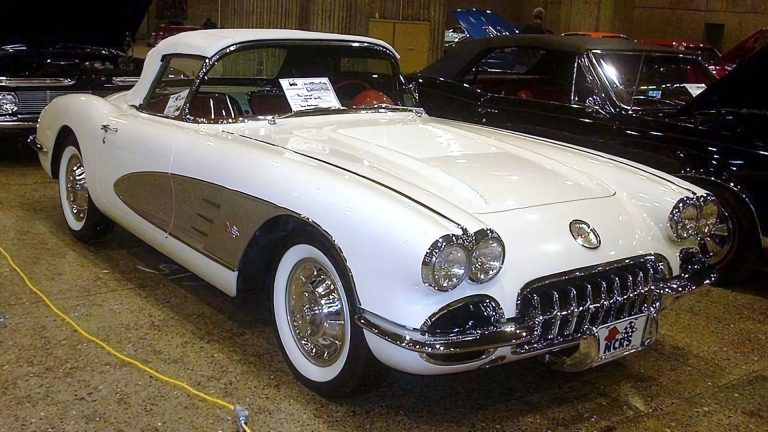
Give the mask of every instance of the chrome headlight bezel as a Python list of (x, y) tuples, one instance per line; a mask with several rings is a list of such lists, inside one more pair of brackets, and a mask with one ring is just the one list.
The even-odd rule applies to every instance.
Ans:
[[(475, 283), (484, 283), (489, 281), (497, 276), (503, 266), (506, 252), (504, 243), (497, 232), (491, 229), (486, 229), (477, 230), (473, 235), (474, 243), (470, 252), (469, 273), (469, 280)], [(498, 249), (500, 257), (492, 257), (491, 259), (498, 262), (490, 272), (486, 274), (480, 272), (478, 267), (482, 265), (481, 261), (489, 257), (480, 255), (483, 253), (482, 248), (490, 244), (494, 244)]]
[[(440, 237), (429, 247), (422, 260), (421, 273), (422, 279), (425, 284), (440, 291), (450, 291), (454, 289), (467, 279), (474, 283), (485, 283), (496, 277), (501, 270), (505, 259), (505, 246), (499, 235), (493, 229), (485, 228), (471, 234), (466, 233), (462, 235), (448, 234)], [(446, 253), (451, 251), (455, 252), (460, 250), (465, 251), (465, 258), (463, 266), (463, 273), (460, 278), (453, 278), (450, 283), (445, 283), (438, 273), (440, 260), (444, 258)], [(501, 250), (501, 257), (494, 257), (499, 263), (488, 274), (481, 274), (476, 270), (473, 275), (472, 268), (479, 265), (478, 261), (484, 258), (478, 254), (484, 253), (477, 246), (487, 247), (489, 243), (494, 244)]]
[(12, 114), (18, 110), (18, 98), (16, 94), (12, 92), (0, 92), (0, 114)]
[[(465, 280), (468, 272), (469, 262), (469, 251), (464, 240), (460, 236), (452, 234), (447, 234), (437, 239), (429, 248), (422, 261), (421, 273), (423, 282), (428, 285), (440, 291), (450, 291), (454, 289)], [(465, 258), (463, 268), (463, 275), (455, 281), (447, 284), (440, 282), (440, 278), (436, 275), (437, 265), (447, 252), (452, 250), (463, 250)]]
[(715, 197), (711, 194), (704, 194), (699, 196), (699, 216), (698, 231), (699, 235), (706, 236), (710, 235), (714, 231), (718, 224), (721, 209)]
[(710, 192), (696, 196), (686, 196), (679, 199), (673, 207), (668, 217), (668, 233), (673, 240), (678, 241), (683, 241), (690, 238), (696, 238), (710, 235), (715, 228), (717, 224), (720, 208), (715, 197)]

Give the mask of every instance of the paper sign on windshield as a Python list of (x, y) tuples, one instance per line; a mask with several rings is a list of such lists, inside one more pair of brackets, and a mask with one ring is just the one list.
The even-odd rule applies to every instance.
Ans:
[(288, 79), (280, 79), (280, 83), (291, 107), (293, 111), (298, 111), (315, 108), (335, 108), (342, 107), (328, 78), (290, 78)]
[(706, 85), (704, 84), (683, 84), (686, 88), (691, 94), (691, 95), (695, 97), (704, 90), (706, 89)]
[(188, 89), (183, 91), (176, 94), (170, 96), (164, 111), (164, 115), (170, 116), (174, 116), (178, 115), (183, 105), (189, 91)]

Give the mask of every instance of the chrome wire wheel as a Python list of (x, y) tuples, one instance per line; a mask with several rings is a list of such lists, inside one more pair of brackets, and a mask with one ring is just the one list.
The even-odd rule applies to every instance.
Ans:
[(709, 263), (719, 267), (729, 262), (733, 254), (737, 242), (735, 236), (736, 234), (733, 225), (732, 219), (727, 211), (721, 207), (719, 214), (718, 223), (714, 228), (709, 236), (703, 239), (704, 246), (710, 254)]
[(345, 397), (362, 392), (381, 382), (387, 371), (373, 354), (368, 345), (362, 328), (354, 323), (353, 315), (357, 304), (357, 300), (351, 273), (338, 249), (327, 237), (311, 228), (297, 228), (283, 240), (283, 249), (275, 265), (272, 282), (272, 313), (277, 338), (284, 358), (290, 370), (303, 385), (322, 396), (333, 398)]
[(329, 270), (320, 262), (312, 258), (305, 258), (296, 263), (291, 270), (286, 286), (286, 310), (295, 342), (306, 359), (320, 367), (331, 366), (341, 355), (346, 337), (346, 326), (344, 302), (337, 283)]
[(86, 183), (85, 172), (79, 153), (73, 153), (67, 160), (65, 173), (62, 174), (65, 176), (65, 191), (68, 208), (73, 218), (77, 222), (83, 222), (87, 216), (89, 196)]
[(58, 162), (58, 174), (59, 196), (63, 215), (70, 233), (77, 239), (86, 243), (98, 240), (110, 232), (114, 225), (100, 210), (94, 203), (88, 189), (84, 164), (76, 138), (70, 135), (64, 139), (64, 149)]

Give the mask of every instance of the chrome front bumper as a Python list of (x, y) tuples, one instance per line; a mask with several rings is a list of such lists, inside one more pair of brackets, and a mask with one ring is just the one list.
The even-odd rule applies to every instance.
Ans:
[[(527, 311), (518, 316), (496, 322), (481, 329), (456, 332), (441, 332), (429, 331), (427, 323), (420, 329), (406, 327), (361, 308), (355, 320), (365, 330), (401, 348), (421, 354), (426, 361), (437, 364), (447, 364), (442, 361), (431, 361), (428, 356), (441, 356), (477, 352), (486, 352), (470, 362), (489, 357), (487, 351), (510, 346), (512, 355), (521, 355), (535, 353), (545, 354), (579, 344), (577, 352), (567, 358), (551, 358), (559, 369), (569, 371), (583, 370), (600, 362), (597, 346), (597, 327), (605, 323), (598, 319), (593, 327), (590, 323), (593, 305), (602, 306), (598, 303), (584, 305), (574, 302), (570, 310), (556, 309), (551, 314)], [(659, 278), (655, 280), (648, 278), (647, 286), (640, 296), (646, 302), (644, 307), (635, 296), (629, 300), (617, 296), (616, 291), (610, 300), (620, 300), (623, 309), (626, 303), (626, 314), (644, 313), (648, 315), (647, 336), (642, 348), (655, 341), (658, 322), (658, 313), (663, 299), (681, 295), (713, 280), (716, 276), (715, 270), (706, 265), (706, 259), (696, 250), (685, 250), (680, 251), (681, 275), (670, 278), (668, 261), (659, 255), (650, 255), (636, 258), (631, 264), (641, 263), (648, 266), (651, 262), (659, 264)], [(558, 332), (558, 327), (547, 323), (571, 315), (570, 332)], [(579, 313), (585, 322), (580, 331), (574, 332), (575, 323)], [(600, 271), (611, 270), (611, 263), (599, 266)], [(584, 268), (567, 273), (584, 275)], [(637, 295), (630, 285), (628, 295)], [(629, 310), (633, 300), (634, 306), (636, 313)], [(613, 319), (614, 309), (608, 321)], [(608, 306), (615, 309), (618, 305)]]
[(37, 139), (36, 135), (32, 135), (27, 139), (27, 143), (31, 146), (30, 147), (39, 153), (43, 154), (47, 153), (47, 149), (41, 144), (39, 142)]
[(490, 331), (472, 332), (463, 334), (445, 335), (431, 334), (425, 331), (408, 328), (392, 322), (369, 311), (362, 310), (356, 319), (357, 323), (373, 334), (380, 337), (389, 342), (408, 350), (425, 354), (453, 354), (486, 350), (533, 341), (539, 337), (538, 328), (534, 323), (516, 322), (512, 319), (500, 324), (498, 328)]

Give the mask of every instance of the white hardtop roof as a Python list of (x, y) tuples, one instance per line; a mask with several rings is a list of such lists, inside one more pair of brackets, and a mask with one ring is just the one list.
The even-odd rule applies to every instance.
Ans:
[(184, 54), (211, 57), (223, 49), (236, 44), (253, 41), (276, 40), (314, 40), (360, 42), (378, 45), (390, 50), (394, 55), (399, 57), (396, 51), (388, 44), (380, 40), (362, 36), (280, 29), (212, 29), (183, 32), (163, 40), (154, 48), (147, 55), (139, 81), (128, 93), (126, 99), (127, 103), (138, 106), (143, 100), (160, 67), (163, 56), (170, 54)]

